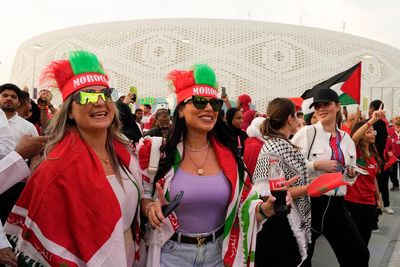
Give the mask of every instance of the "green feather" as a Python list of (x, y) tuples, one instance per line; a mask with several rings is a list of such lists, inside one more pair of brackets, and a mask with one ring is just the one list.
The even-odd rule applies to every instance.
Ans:
[(211, 67), (205, 64), (195, 64), (193, 68), (193, 74), (196, 84), (200, 84), (212, 86), (212, 87), (217, 88), (218, 86), (216, 78), (215, 73)]
[(90, 52), (79, 50), (77, 51), (73, 51), (69, 52), (69, 59), (74, 75), (91, 72), (98, 73), (105, 75), (104, 69), (103, 68), (96, 55)]

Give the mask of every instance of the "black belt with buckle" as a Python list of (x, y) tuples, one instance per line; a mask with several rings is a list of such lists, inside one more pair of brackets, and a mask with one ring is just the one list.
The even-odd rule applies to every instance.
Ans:
[(199, 246), (207, 244), (207, 243), (215, 241), (222, 234), (224, 230), (224, 227), (221, 227), (220, 229), (213, 233), (205, 236), (194, 236), (196, 237), (191, 236), (187, 236), (180, 233), (174, 233), (170, 240), (179, 242), (181, 243), (198, 245)]

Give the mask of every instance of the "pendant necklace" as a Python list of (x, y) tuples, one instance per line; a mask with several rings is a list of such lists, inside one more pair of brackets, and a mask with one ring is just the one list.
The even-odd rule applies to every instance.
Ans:
[(109, 160), (107, 159), (105, 159), (101, 158), (96, 152), (97, 157), (106, 164), (109, 164)]
[(200, 176), (204, 174), (204, 169), (202, 168), (206, 165), (205, 164), (207, 161), (209, 153), (209, 145), (207, 145), (207, 153), (205, 159), (205, 160), (201, 165), (197, 165), (193, 159), (191, 158), (189, 153), (187, 153), (185, 154), (189, 157), (188, 158), (197, 169), (198, 176), (199, 174)]

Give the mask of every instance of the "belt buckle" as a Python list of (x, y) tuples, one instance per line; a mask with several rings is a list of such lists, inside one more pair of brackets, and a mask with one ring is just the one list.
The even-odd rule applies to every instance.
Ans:
[(199, 247), (203, 245), (204, 245), (205, 241), (206, 241), (206, 237), (196, 237), (197, 241), (197, 244), (195, 244)]

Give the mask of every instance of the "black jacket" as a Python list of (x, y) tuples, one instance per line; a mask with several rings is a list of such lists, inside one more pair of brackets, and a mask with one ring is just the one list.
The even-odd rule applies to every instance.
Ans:
[(130, 140), (134, 143), (137, 143), (142, 137), (142, 133), (139, 127), (136, 123), (136, 115), (132, 114), (131, 110), (128, 105), (120, 101), (117, 101), (116, 104), (117, 107), (119, 112), (119, 117), (122, 124), (121, 132)]

